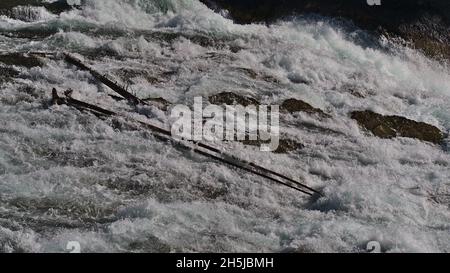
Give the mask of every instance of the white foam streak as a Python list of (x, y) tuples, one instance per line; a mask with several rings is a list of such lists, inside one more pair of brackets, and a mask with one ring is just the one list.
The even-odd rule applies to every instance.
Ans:
[[(98, 119), (65, 106), (45, 107), (52, 87), (75, 90), (74, 97), (151, 122), (164, 123), (168, 118), (155, 107), (141, 108), (136, 114), (129, 106), (115, 101), (106, 94), (112, 92), (95, 82), (87, 72), (79, 71), (61, 61), (49, 61), (43, 68), (21, 69), (15, 82), (5, 83), (0, 89), (0, 208), (11, 221), (0, 215), (0, 251), (12, 251), (20, 247), (29, 251), (64, 252), (67, 241), (79, 241), (86, 252), (149, 251), (298, 251), (337, 252), (365, 251), (367, 242), (377, 239), (388, 252), (418, 251), (433, 252), (449, 251), (450, 214), (449, 209), (450, 154), (441, 147), (411, 139), (379, 139), (364, 132), (348, 115), (353, 110), (371, 109), (383, 114), (394, 114), (433, 124), (445, 131), (450, 130), (450, 74), (448, 68), (411, 49), (357, 41), (360, 30), (346, 30), (325, 19), (297, 18), (272, 25), (236, 25), (193, 0), (148, 1), (90, 0), (82, 9), (67, 12), (43, 22), (26, 23), (3, 18), (0, 27), (13, 30), (25, 27), (48, 27), (61, 30), (38, 41), (11, 38), (0, 40), (2, 49), (43, 50), (63, 50), (92, 54), (84, 60), (101, 72), (110, 74), (142, 98), (162, 97), (171, 102), (191, 104), (194, 96), (208, 96), (226, 91), (256, 96), (265, 104), (278, 103), (287, 98), (299, 98), (332, 114), (333, 119), (321, 121), (305, 114), (283, 117), (281, 130), (306, 147), (289, 155), (266, 154), (240, 144), (224, 144), (236, 155), (256, 162), (324, 190), (326, 197), (316, 200), (308, 200), (282, 187), (167, 145), (129, 124)], [(55, 223), (64, 223), (67, 228), (54, 229)], [(26, 204), (39, 204), (40, 211), (31, 206)], [(93, 228), (92, 222), (102, 222)]]

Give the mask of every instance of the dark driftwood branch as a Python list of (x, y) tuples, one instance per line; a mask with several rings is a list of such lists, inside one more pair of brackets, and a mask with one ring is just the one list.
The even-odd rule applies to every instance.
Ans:
[(101, 75), (100, 73), (96, 71), (84, 64), (78, 59), (74, 57), (67, 53), (64, 53), (64, 58), (67, 63), (77, 66), (80, 69), (85, 70), (90, 72), (92, 76), (96, 78), (96, 79), (104, 84), (123, 97), (134, 104), (147, 104), (114, 82), (109, 79), (105, 76)]
[[(217, 149), (199, 142), (191, 142), (202, 148), (209, 150), (209, 152), (192, 147), (181, 141), (174, 139), (169, 131), (145, 122), (134, 120), (144, 127), (152, 131), (154, 136), (162, 140), (171, 142), (183, 148), (191, 150), (199, 154), (254, 174), (303, 193), (311, 196), (315, 194), (322, 195), (321, 193), (299, 182), (255, 164), (237, 158), (233, 156), (224, 154), (223, 152)], [(112, 111), (104, 109), (95, 105), (90, 104), (74, 99), (67, 95), (63, 98), (59, 96), (56, 89), (52, 89), (52, 103), (60, 105), (63, 104), (74, 107), (82, 111), (87, 111), (99, 116), (104, 116), (108, 117), (115, 116), (119, 116), (118, 114)], [(269, 175), (270, 174), (283, 178), (296, 185), (296, 187), (286, 182), (281, 181)], [(217, 153), (217, 155), (210, 153), (211, 152)]]
[[(125, 98), (130, 102), (134, 104), (142, 104), (146, 105), (145, 101), (142, 100), (133, 95), (118, 85), (87, 66), (78, 59), (74, 57), (67, 53), (64, 53), (65, 58), (66, 62), (74, 65), (81, 69), (89, 71), (94, 77), (109, 87), (114, 91)], [(258, 165), (254, 163), (245, 161), (237, 158), (234, 156), (225, 154), (224, 152), (218, 149), (200, 142), (192, 142), (200, 147), (239, 162), (263, 172), (273, 175), (288, 181), (300, 187), (304, 188), (317, 194), (322, 196), (322, 193), (295, 180), (286, 176), (273, 171)], [(165, 135), (171, 136), (171, 133), (165, 130), (153, 126), (153, 130), (158, 131)], [(163, 130), (164, 132), (160, 131)]]

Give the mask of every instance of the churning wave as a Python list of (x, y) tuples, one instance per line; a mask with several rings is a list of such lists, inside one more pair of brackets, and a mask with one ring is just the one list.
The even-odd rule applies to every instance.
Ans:
[(238, 143), (226, 145), (226, 149), (242, 157), (303, 180), (324, 192), (326, 197), (311, 199), (253, 176), (168, 146), (132, 125), (116, 127), (114, 121), (100, 119), (65, 106), (49, 106), (51, 89), (74, 89), (74, 97), (162, 125), (170, 123), (168, 114), (156, 107), (143, 107), (137, 110), (108, 96), (109, 90), (93, 80), (87, 72), (77, 70), (58, 59), (41, 59), (35, 64), (0, 61), (0, 168), (0, 252), (64, 252), (67, 241), (79, 241), (84, 252), (257, 251), (364, 252), (368, 241), (380, 241), (384, 252), (414, 251), (448, 252), (450, 224), (450, 156), (446, 144), (440, 146), (408, 138), (380, 139), (364, 131), (348, 114), (356, 110), (369, 110), (386, 115), (397, 115), (434, 125), (446, 134), (450, 128), (450, 72), (446, 65), (384, 38), (378, 39), (348, 23), (317, 16), (298, 16), (268, 24), (237, 25), (226, 16), (226, 11), (217, 13), (196, 0), (87, 0), (80, 6), (54, 13), (44, 5), (11, 7), (0, 16), (0, 48), (3, 57), (14, 52), (70, 52), (82, 58), (96, 69), (127, 85), (140, 98), (163, 98), (170, 103), (191, 105), (195, 96), (209, 96), (226, 91), (254, 97), (266, 104), (275, 104), (289, 98), (300, 99), (331, 114), (331, 119), (319, 119), (303, 113), (282, 116), (282, 132), (305, 146), (300, 150), (287, 154), (267, 154)]

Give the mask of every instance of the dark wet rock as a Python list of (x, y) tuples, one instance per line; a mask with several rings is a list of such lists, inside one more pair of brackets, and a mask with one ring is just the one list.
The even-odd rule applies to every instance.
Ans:
[(157, 98), (150, 98), (144, 99), (142, 100), (164, 111), (167, 111), (170, 106), (171, 105), (173, 105), (168, 101), (163, 98), (159, 97)]
[(113, 75), (119, 77), (119, 79), (123, 82), (128, 84), (132, 84), (133, 83), (132, 79), (137, 78), (141, 78), (145, 79), (148, 83), (153, 84), (164, 82), (161, 79), (153, 75), (148, 71), (136, 69), (128, 68), (122, 68), (113, 72)]
[(370, 131), (376, 136), (382, 138), (387, 138), (404, 137), (413, 138), (437, 144), (442, 144), (444, 139), (444, 134), (436, 127), (422, 122), (418, 122), (398, 116), (385, 116), (369, 111), (357, 111), (352, 113), (351, 114), (351, 118), (357, 121), (360, 126)]
[(411, 42), (412, 46), (420, 49), (430, 56), (450, 58), (450, 12), (450, 1), (446, 0), (382, 0), (381, 6), (369, 6), (365, 0), (298, 0), (294, 1), (286, 0), (200, 0), (215, 10), (227, 9), (231, 17), (238, 23), (264, 22), (269, 23), (281, 18), (291, 15), (313, 13), (328, 16), (349, 19), (362, 28), (380, 34), (388, 34), (389, 36), (400, 37)]
[(79, 6), (74, 5), (70, 5), (65, 1), (61, 0), (52, 2), (44, 2), (40, 0), (2, 0), (0, 3), (0, 14), (8, 15), (13, 8), (21, 6), (41, 6), (46, 8), (50, 12), (55, 14), (59, 14), (63, 12), (68, 11)]
[(49, 3), (44, 3), (44, 7), (51, 12), (55, 14), (59, 14), (63, 12), (69, 11), (75, 8), (79, 8), (79, 6), (75, 5), (70, 5), (65, 1), (55, 1), (57, 2)]
[(316, 114), (322, 117), (323, 117), (327, 118), (332, 117), (321, 110), (322, 109), (315, 108), (309, 104), (301, 100), (293, 99), (288, 99), (284, 101), (280, 107), (281, 110), (289, 113), (304, 112), (310, 114)]
[(0, 10), (6, 10), (11, 9), (18, 6), (33, 5), (37, 5), (41, 4), (41, 1), (37, 0), (2, 0), (0, 3)]
[(208, 101), (212, 104), (219, 105), (241, 105), (247, 107), (245, 106), (254, 105), (260, 105), (260, 103), (255, 99), (251, 97), (238, 95), (234, 93), (230, 92), (223, 92), (216, 95), (210, 96)]
[(437, 17), (428, 15), (422, 15), (424, 16), (418, 17), (416, 21), (409, 23), (403, 23), (398, 26), (394, 30), (384, 29), (380, 32), (384, 35), (389, 38), (397, 39), (399, 37), (405, 41), (399, 41), (405, 45), (419, 50), (426, 55), (436, 59), (445, 59), (450, 60), (450, 22), (446, 21), (441, 17)]
[(6, 65), (10, 65), (26, 67), (28, 68), (35, 67), (42, 67), (44, 63), (41, 60), (41, 59), (35, 56), (26, 54), (18, 53), (12, 53), (10, 54), (4, 54), (0, 55), (0, 63), (2, 63)]
[[(288, 0), (200, 0), (212, 8), (218, 7), (227, 9), (234, 20), (240, 23), (263, 22), (270, 22), (285, 16), (307, 12), (318, 13), (325, 15), (337, 16), (341, 16), (359, 20), (377, 26), (382, 22), (390, 23), (406, 21), (417, 18), (417, 15), (427, 13), (448, 18), (449, 14), (450, 4), (447, 0), (381, 0), (382, 4), (379, 6), (369, 6), (365, 0), (298, 0), (294, 1)], [(398, 15), (392, 18), (377, 18), (377, 16), (382, 15)], [(215, 7), (211, 4), (215, 3)]]
[(27, 27), (23, 28), (18, 31), (0, 31), (0, 34), (6, 37), (12, 38), (31, 39), (43, 39), (50, 36), (55, 34), (59, 31), (55, 28), (44, 28), (46, 27), (38, 28), (25, 28)]
[(299, 143), (296, 141), (288, 139), (280, 139), (279, 145), (277, 149), (273, 152), (282, 154), (291, 152), (299, 150), (304, 148), (305, 147), (303, 144)]
[[(279, 154), (284, 154), (302, 149), (304, 148), (304, 145), (293, 140), (289, 139), (280, 139), (278, 148), (274, 151), (272, 152)], [(265, 144), (269, 144), (270, 142), (269, 141), (255, 140), (245, 140), (241, 142), (245, 145), (252, 146), (256, 146), (260, 147)]]

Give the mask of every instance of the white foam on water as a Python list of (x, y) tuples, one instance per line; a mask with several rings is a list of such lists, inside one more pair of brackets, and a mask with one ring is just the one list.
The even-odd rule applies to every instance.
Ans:
[[(4, 83), (0, 89), (0, 199), (0, 250), (8, 252), (20, 249), (33, 252), (63, 252), (68, 241), (79, 241), (84, 252), (151, 251), (269, 251), (364, 252), (368, 241), (378, 240), (386, 252), (449, 252), (449, 209), (450, 154), (441, 147), (406, 138), (388, 140), (376, 138), (365, 132), (348, 116), (350, 111), (370, 109), (383, 114), (396, 114), (435, 125), (446, 133), (450, 127), (450, 74), (448, 68), (413, 50), (392, 46), (358, 42), (355, 38), (362, 31), (345, 29), (326, 19), (296, 18), (271, 25), (236, 25), (195, 1), (101, 1), (90, 1), (80, 10), (69, 11), (43, 22), (21, 22), (3, 18), (0, 28), (18, 32), (21, 27), (60, 29), (44, 38), (36, 40), (7, 38), (0, 40), (0, 47), (9, 50), (65, 50), (93, 56), (83, 59), (101, 72), (112, 75), (140, 97), (162, 97), (174, 103), (192, 104), (194, 95), (208, 96), (226, 91), (255, 96), (265, 103), (278, 103), (287, 98), (299, 98), (332, 114), (333, 119), (321, 121), (305, 114), (282, 117), (282, 131), (306, 146), (302, 150), (286, 155), (268, 154), (240, 144), (225, 144), (230, 152), (322, 189), (327, 197), (312, 200), (270, 182), (162, 143), (130, 124), (126, 125), (84, 114), (66, 106), (47, 106), (51, 88), (75, 90), (74, 97), (144, 120), (161, 123), (168, 120), (161, 111), (152, 106), (141, 110), (136, 115), (126, 104), (116, 102), (106, 94), (112, 92), (94, 81), (87, 72), (79, 71), (61, 61), (47, 60), (46, 66), (28, 69), (16, 67), (20, 73), (13, 82)], [(333, 130), (338, 133), (304, 128), (304, 123)], [(361, 96), (352, 95), (351, 90), (359, 92)]]

